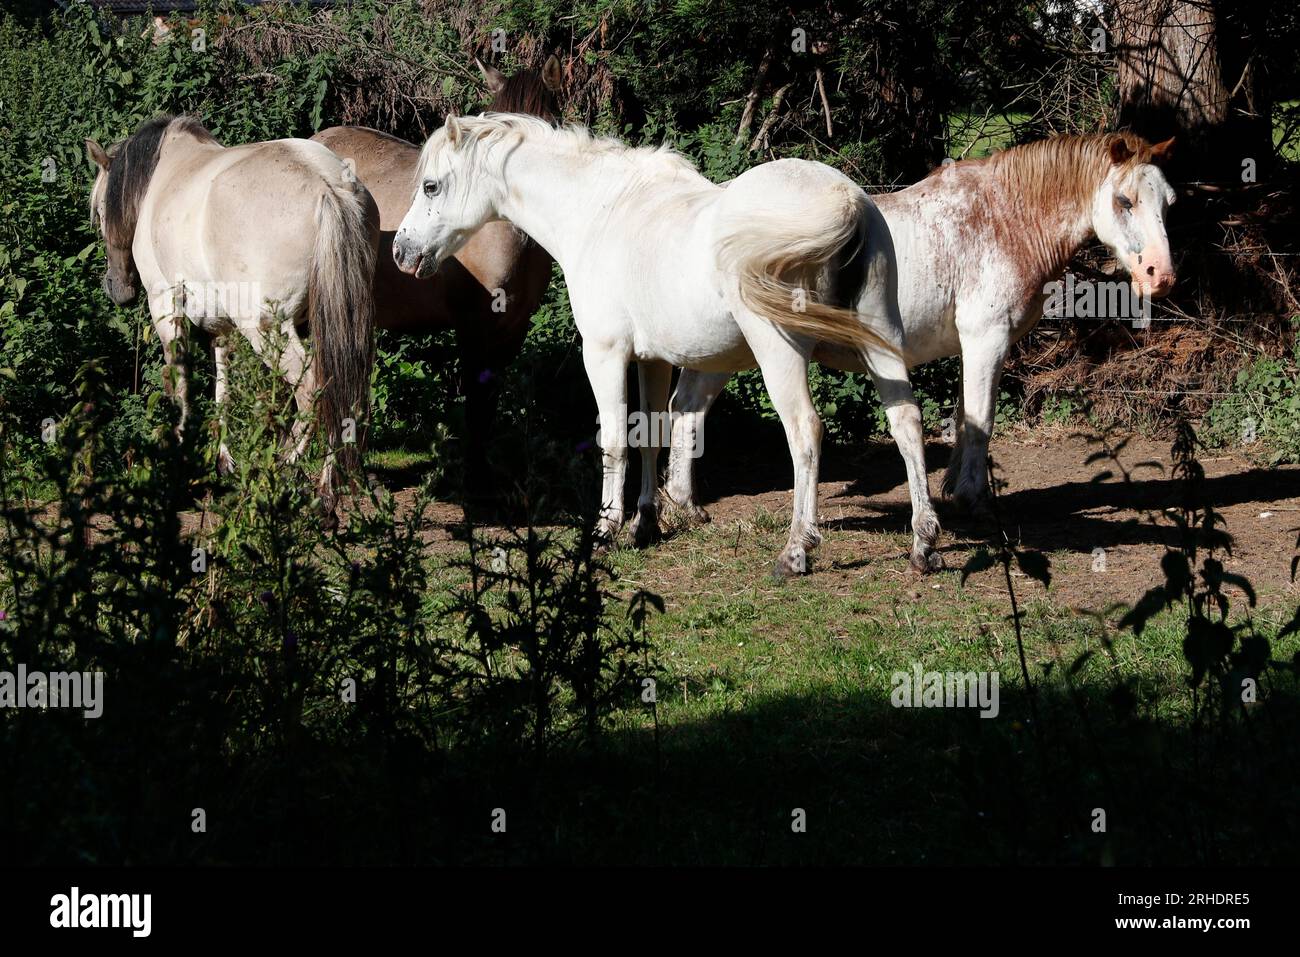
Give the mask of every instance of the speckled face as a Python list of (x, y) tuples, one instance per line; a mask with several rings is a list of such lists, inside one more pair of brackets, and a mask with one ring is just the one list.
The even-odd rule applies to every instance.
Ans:
[(1095, 197), (1093, 213), (1094, 228), (1100, 240), (1106, 244), (1129, 273), (1134, 290), (1139, 295), (1160, 298), (1170, 293), (1176, 279), (1164, 223), (1167, 210), (1177, 196), (1159, 168), (1151, 164), (1120, 163), (1113, 168)]

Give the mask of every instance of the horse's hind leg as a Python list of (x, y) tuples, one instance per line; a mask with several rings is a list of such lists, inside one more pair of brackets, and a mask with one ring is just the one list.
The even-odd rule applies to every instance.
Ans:
[(822, 425), (812, 402), (808, 381), (808, 356), (811, 351), (811, 343), (801, 349), (764, 320), (736, 306), (733, 312), (759, 365), (768, 393), (784, 427), (794, 469), (792, 516), (787, 545), (775, 563), (774, 575), (779, 578), (806, 573), (809, 566), (807, 552), (821, 544), (821, 535), (817, 527), (817, 494)]
[(667, 362), (644, 360), (637, 363), (642, 421), (633, 433), (640, 448), (641, 462), (641, 488), (636, 515), (631, 524), (635, 546), (643, 549), (661, 536), (658, 509), (658, 461), (661, 450), (665, 444), (671, 445), (671, 425), (666, 415), (673, 367)]
[(229, 347), (223, 335), (211, 339), (211, 351), (215, 368), (215, 377), (214, 400), (217, 408), (221, 438), (219, 446), (217, 467), (219, 474), (226, 475), (232, 473), (235, 467), (234, 461), (225, 440), (226, 421), (225, 414), (226, 397), (228, 390), (228, 359)]
[(310, 440), (314, 421), (314, 412), (317, 384), (313, 366), (308, 360), (305, 347), (292, 321), (284, 320), (281, 325), (283, 347), (276, 357), (265, 353), (264, 338), (250, 336), (250, 340), (268, 368), (278, 372), (293, 391), (298, 414), (284, 444), (283, 461), (293, 463), (303, 455)]
[(912, 509), (913, 538), (910, 561), (914, 570), (925, 572), (942, 567), (941, 559), (935, 551), (940, 525), (931, 501), (925, 459), (921, 413), (913, 392), (905, 363), (899, 355), (884, 349), (867, 349), (866, 361), (886, 412), (891, 434), (905, 463)]
[(672, 437), (665, 494), (667, 508), (684, 517), (688, 525), (708, 523), (709, 515), (697, 502), (694, 484), (694, 463), (701, 456), (704, 423), (707, 412), (730, 378), (730, 373), (706, 373), (683, 368), (671, 401)]
[(949, 459), (942, 482), (942, 494), (949, 499), (954, 495), (961, 471), (962, 462), (965, 454), (965, 441), (963, 385), (965, 375), (964, 370), (964, 362), (962, 362), (958, 380), (956, 405), (953, 416), (954, 440)]
[[(304, 345), (292, 321), (286, 320), (281, 323), (283, 347), (278, 356), (268, 354), (264, 337), (259, 329), (246, 328), (242, 331), (268, 368), (278, 372), (294, 391), (295, 403), (299, 412), (288, 438), (284, 461), (293, 463), (305, 452), (315, 420), (315, 402), (317, 383), (313, 366), (309, 363)], [(335, 525), (334, 462), (334, 449), (327, 449), (318, 485), (319, 492), (328, 524)]]
[[(295, 400), (299, 413), (290, 434), (285, 462), (296, 462), (305, 452), (316, 423), (315, 403), (319, 386), (314, 365), (308, 361), (302, 342), (293, 331), (286, 352), (287, 357), (285, 379), (295, 388)], [(327, 447), (317, 485), (327, 526), (332, 527), (337, 524), (334, 466), (336, 449)]]

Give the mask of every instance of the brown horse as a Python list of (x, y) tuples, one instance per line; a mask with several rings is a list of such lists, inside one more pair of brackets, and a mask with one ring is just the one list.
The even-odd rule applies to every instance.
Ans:
[[(489, 223), (429, 279), (417, 279), (400, 271), (390, 255), (380, 255), (375, 275), (375, 312), (377, 326), (404, 334), (451, 328), (456, 330), (466, 408), (467, 448), (467, 489), (479, 492), (492, 484), (485, 451), (496, 410), (499, 372), (516, 357), (551, 279), (551, 255), (508, 222)], [(393, 236), (412, 200), (420, 147), (384, 133), (364, 127), (332, 127), (312, 137), (354, 166), (355, 173), (377, 202), (381, 218), (380, 250), (391, 250)], [(523, 70), (508, 78), (492, 67), (478, 65), (493, 96), (491, 111), (529, 114), (553, 121), (558, 113), (555, 96), (562, 83), (560, 62), (552, 55), (541, 70)]]

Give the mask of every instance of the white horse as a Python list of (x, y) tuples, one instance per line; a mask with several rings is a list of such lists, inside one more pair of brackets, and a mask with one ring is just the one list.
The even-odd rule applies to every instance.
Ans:
[[(194, 118), (164, 116), (145, 122), (131, 137), (107, 150), (87, 139), (87, 152), (99, 170), (91, 192), (92, 219), (99, 225), (107, 248), (106, 294), (119, 306), (134, 300), (142, 284), (168, 369), (163, 382), (181, 406), (180, 430), (188, 415), (188, 386), (176, 343), (186, 318), (214, 336), (217, 404), (222, 405), (227, 387), (225, 334), (238, 330), (268, 364), (277, 363), (304, 414), (313, 411), (329, 446), (320, 481), (323, 504), (333, 514), (332, 468), (336, 457), (346, 464), (357, 457), (358, 445), (339, 442), (350, 418), (359, 438), (367, 411), (374, 352), (372, 288), (380, 218), (372, 197), (337, 156), (317, 142), (290, 139), (224, 148)], [(271, 357), (266, 348), (266, 331), (278, 324), (284, 341), (283, 354)], [(311, 437), (304, 420), (295, 429), (289, 458), (300, 455)], [(307, 324), (315, 349), (310, 361), (297, 329)], [(218, 464), (226, 472), (233, 465), (223, 443)]]
[[(1155, 299), (1167, 295), (1176, 281), (1163, 220), (1176, 195), (1158, 167), (1172, 153), (1173, 139), (1152, 146), (1131, 133), (1058, 137), (1013, 148), (986, 158), (942, 166), (920, 183), (896, 193), (874, 197), (892, 235), (897, 254), (900, 305), (905, 331), (904, 354), (908, 368), (940, 357), (961, 355), (961, 379), (955, 417), (956, 441), (942, 489), (969, 508), (987, 496), (986, 461), (1001, 373), (1012, 344), (1038, 324), (1053, 282), (1060, 279), (1068, 262), (1093, 235), (1106, 244), (1129, 273), (1134, 294)], [(730, 377), (725, 372), (682, 371), (671, 405), (676, 417), (665, 493), (696, 521), (708, 521), (695, 499), (692, 450), (697, 449), (705, 414)], [(832, 344), (820, 344), (813, 358), (844, 371), (863, 371), (857, 355)]]
[[(599, 414), (604, 473), (599, 533), (611, 541), (622, 525), (627, 448), (626, 367), (637, 360), (643, 416), (666, 410), (673, 365), (710, 372), (730, 372), (758, 365), (785, 430), (795, 470), (790, 537), (775, 566), (778, 576), (807, 571), (807, 551), (819, 542), (816, 501), (821, 425), (809, 393), (806, 368), (816, 341), (833, 340), (861, 356), (881, 391), (894, 435), (907, 466), (913, 502), (913, 565), (928, 568), (938, 528), (926, 484), (919, 412), (900, 353), (902, 329), (896, 306), (896, 271), (887, 229), (875, 206), (851, 180), (823, 164), (793, 160), (774, 161), (746, 172), (724, 189), (703, 178), (686, 159), (666, 149), (632, 148), (577, 128), (556, 129), (536, 118), (493, 113), (482, 117), (449, 120), (425, 145), (418, 168), (415, 196), (393, 242), (394, 261), (410, 274), (428, 275), (484, 224), (506, 218), (548, 250), (564, 271)], [(635, 525), (638, 544), (658, 532), (656, 438), (642, 445), (642, 483)]]

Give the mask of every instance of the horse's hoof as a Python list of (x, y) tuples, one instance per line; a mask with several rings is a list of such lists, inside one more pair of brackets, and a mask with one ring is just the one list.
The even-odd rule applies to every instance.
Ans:
[(602, 528), (598, 528), (595, 532), (593, 538), (593, 554), (597, 556), (607, 556), (614, 548), (617, 532), (611, 533), (608, 529)]
[(693, 504), (676, 506), (676, 513), (686, 527), (696, 527), (705, 525), (711, 522), (711, 515), (703, 508)]
[(808, 562), (807, 553), (802, 549), (794, 549), (783, 553), (778, 557), (773, 570), (773, 577), (779, 582), (808, 572)]
[(630, 529), (632, 533), (635, 547), (639, 549), (644, 549), (662, 540), (662, 530), (660, 526), (657, 510), (652, 506), (641, 506), (630, 523)]
[(919, 575), (925, 575), (941, 571), (946, 567), (941, 553), (933, 552), (918, 554), (913, 552), (909, 565), (911, 570)]

